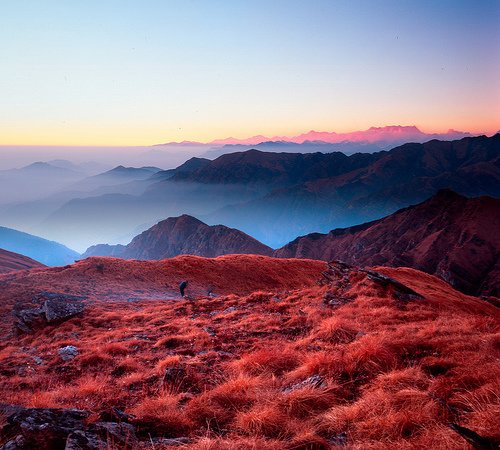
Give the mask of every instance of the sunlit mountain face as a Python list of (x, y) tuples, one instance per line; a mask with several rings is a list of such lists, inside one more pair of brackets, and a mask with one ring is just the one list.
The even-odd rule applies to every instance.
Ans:
[(499, 405), (500, 351), (500, 86), (500, 2), (471, 0), (430, 2), (381, 0), (241, 2), (186, 0), (1, 2), (0, 45), (0, 450), (163, 450), (177, 448), (196, 450), (500, 449)]

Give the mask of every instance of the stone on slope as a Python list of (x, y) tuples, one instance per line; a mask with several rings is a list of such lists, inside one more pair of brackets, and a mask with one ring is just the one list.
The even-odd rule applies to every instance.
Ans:
[(80, 302), (70, 302), (58, 300), (46, 300), (42, 308), (48, 323), (60, 322), (66, 320), (79, 314), (84, 311), (84, 304)]

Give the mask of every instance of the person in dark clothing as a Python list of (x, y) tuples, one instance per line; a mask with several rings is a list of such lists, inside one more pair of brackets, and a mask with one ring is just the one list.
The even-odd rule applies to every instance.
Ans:
[(188, 284), (188, 281), (182, 281), (179, 286), (181, 296), (184, 297), (185, 294), (185, 290)]

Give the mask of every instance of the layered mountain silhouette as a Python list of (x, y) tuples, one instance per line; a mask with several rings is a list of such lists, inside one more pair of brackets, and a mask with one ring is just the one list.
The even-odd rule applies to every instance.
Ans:
[(161, 169), (156, 167), (143, 167), (139, 168), (118, 166), (110, 170), (93, 176), (91, 176), (86, 178), (71, 186), (71, 189), (78, 190), (93, 190), (99, 187), (113, 185), (117, 185), (125, 183), (143, 180), (149, 178), (156, 173), (161, 171)]
[(209, 184), (244, 184), (267, 185), (269, 189), (273, 187), (284, 187), (322, 178), (326, 178), (334, 176), (364, 167), (377, 160), (377, 154), (357, 154), (349, 156), (339, 152), (331, 153), (314, 153), (310, 154), (294, 153), (280, 153), (264, 152), (253, 149), (243, 152), (239, 152), (223, 155), (194, 171), (176, 173), (170, 180), (174, 182), (179, 181)]
[[(257, 145), (264, 142), (286, 142), (300, 144), (310, 142), (335, 143), (341, 143), (345, 142), (354, 143), (358, 142), (365, 143), (378, 143), (382, 145), (399, 145), (404, 142), (423, 142), (432, 139), (461, 139), (459, 138), (470, 136), (470, 133), (451, 129), (444, 133), (440, 133), (430, 134), (422, 132), (419, 128), (413, 125), (408, 126), (394, 125), (379, 127), (370, 127), (370, 129), (344, 133), (311, 131), (294, 136), (275, 136), (271, 137), (262, 135), (258, 135), (241, 139), (232, 137), (221, 139), (216, 139), (205, 144), (212, 145)], [(158, 145), (205, 145), (200, 142), (185, 141), (183, 142), (171, 142)]]
[(26, 256), (46, 265), (51, 266), (65, 265), (73, 262), (81, 256), (76, 252), (57, 242), (47, 240), (27, 233), (4, 227), (0, 227), (0, 248)]
[[(449, 188), (463, 195), (470, 196), (489, 195), (495, 197), (500, 197), (500, 134), (490, 137), (465, 138), (458, 141), (430, 141), (424, 144), (406, 144), (387, 152), (381, 152), (367, 156), (374, 158), (362, 167), (352, 169), (340, 170), (338, 174), (326, 174), (319, 172), (317, 177), (273, 190), (260, 198), (238, 205), (228, 206), (205, 217), (208, 223), (215, 220), (248, 233), (269, 245), (277, 247), (283, 245), (289, 236), (305, 234), (314, 231), (326, 232), (335, 227), (346, 227), (381, 218), (402, 208), (422, 201), (444, 188)], [(201, 175), (206, 179), (207, 166)], [(227, 167), (227, 173), (235, 171)], [(349, 159), (360, 157), (353, 154)], [(251, 220), (257, 216), (259, 221)]]
[(152, 181), (163, 181), (170, 178), (179, 173), (185, 175), (193, 172), (202, 168), (210, 162), (210, 159), (194, 157), (189, 159), (184, 163), (174, 169), (164, 170), (157, 172), (154, 176), (149, 179)]
[(319, 152), (324, 153), (341, 152), (347, 155), (351, 155), (357, 153), (374, 153), (386, 149), (385, 146), (382, 146), (377, 143), (363, 142), (353, 142), (349, 141), (336, 143), (330, 143), (319, 141), (306, 141), (302, 143), (298, 143), (285, 141), (265, 141), (255, 145), (235, 144), (226, 144), (220, 147), (215, 147), (206, 151), (202, 156), (210, 159), (214, 159), (225, 154), (244, 151), (254, 149), (266, 152), (285, 153), (315, 153)]
[(179, 217), (169, 218), (158, 223), (134, 238), (128, 245), (98, 245), (91, 247), (84, 253), (82, 257), (97, 256), (113, 256), (127, 259), (158, 260), (184, 254), (209, 257), (214, 257), (229, 254), (249, 254), (272, 255), (272, 249), (240, 231), (222, 225), (210, 226), (189, 215), (183, 215)]
[(70, 184), (85, 177), (85, 174), (76, 170), (61, 167), (41, 161), (16, 169), (0, 170), (0, 205), (5, 204), (9, 204), (18, 201), (25, 201), (50, 195)]
[(36, 261), (23, 255), (5, 250), (0, 248), (0, 274), (20, 270), (24, 270), (34, 268), (41, 268), (46, 266)]
[(500, 200), (489, 197), (466, 198), (450, 190), (441, 190), (435, 196), (420, 204), (403, 209), (385, 218), (361, 225), (343, 229), (335, 229), (326, 234), (315, 233), (300, 237), (276, 251), (274, 256), (328, 260), (337, 259), (353, 264), (364, 266), (384, 265), (393, 267), (402, 266), (411, 267), (439, 276), (464, 293), (475, 295), (500, 295), (498, 280), (500, 276)]
[[(110, 187), (106, 190), (76, 196), (56, 207), (46, 208), (44, 218), (29, 222), (29, 208), (21, 208), (24, 214), (15, 216), (11, 208), (7, 217), (22, 217), (22, 224), (39, 233), (82, 250), (97, 242), (126, 244), (136, 234), (165, 218), (188, 214), (199, 218), (209, 225), (223, 224), (242, 231), (272, 247), (280, 247), (296, 237), (315, 231), (327, 232), (333, 228), (347, 227), (384, 217), (404, 207), (421, 202), (443, 188), (449, 188), (465, 196), (500, 196), (500, 134), (489, 138), (484, 136), (451, 141), (432, 140), (423, 144), (406, 144), (388, 151), (347, 156), (342, 153), (277, 153), (252, 150), (224, 155), (212, 161), (201, 159), (190, 160), (184, 164), (186, 170), (163, 171), (154, 173), (148, 178)], [(10, 221), (6, 225), (16, 228), (16, 223)]]

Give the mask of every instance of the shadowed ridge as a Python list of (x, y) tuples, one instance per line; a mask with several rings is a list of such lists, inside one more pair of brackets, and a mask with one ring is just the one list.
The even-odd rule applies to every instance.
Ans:
[(439, 276), (467, 294), (500, 296), (500, 292), (498, 283), (500, 246), (500, 200), (485, 196), (469, 199), (448, 189), (442, 189), (429, 199), (419, 204), (402, 209), (382, 219), (357, 226), (341, 229), (336, 229), (327, 234), (315, 233), (298, 238), (274, 252), (274, 256), (321, 259), (325, 260), (340, 259), (352, 264), (365, 265), (408, 266)]
[(46, 266), (35, 260), (20, 254), (8, 251), (0, 248), (0, 273), (5, 273), (20, 270), (24, 270), (34, 268), (42, 268)]
[(209, 257), (214, 257), (226, 254), (252, 254), (271, 255), (273, 250), (250, 236), (238, 230), (221, 225), (210, 226), (189, 215), (185, 214), (178, 217), (172, 217), (162, 221), (137, 236), (127, 246), (108, 246), (104, 245), (94, 246), (88, 249), (83, 256), (115, 256), (130, 259), (157, 260), (186, 254)]

